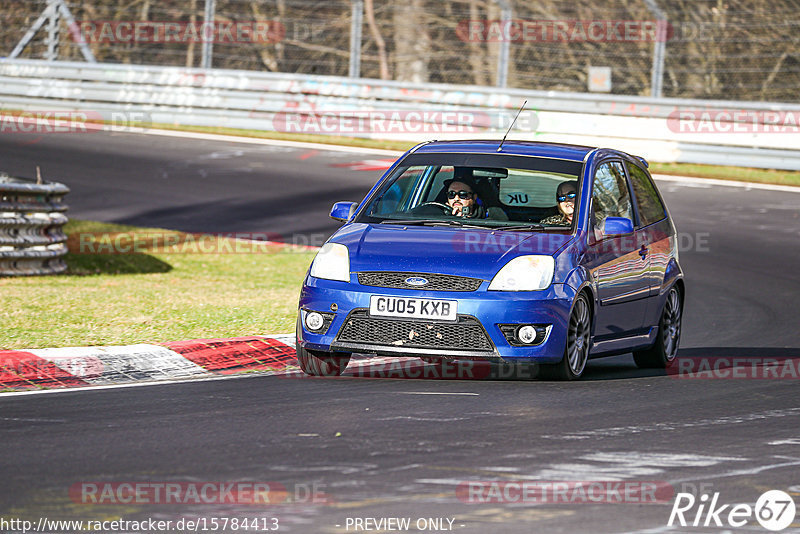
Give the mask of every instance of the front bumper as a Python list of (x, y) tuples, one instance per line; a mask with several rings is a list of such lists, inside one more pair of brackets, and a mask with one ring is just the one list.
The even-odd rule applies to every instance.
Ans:
[[(524, 292), (487, 291), (488, 282), (484, 282), (478, 290), (468, 292), (426, 291), (365, 286), (354, 281), (344, 282), (319, 279), (308, 276), (300, 296), (300, 319), (298, 329), (298, 344), (310, 350), (354, 352), (394, 356), (424, 356), (516, 361), (534, 361), (538, 363), (556, 363), (563, 358), (568, 318), (575, 291), (566, 284), (552, 284), (547, 290)], [(425, 344), (424, 338), (416, 338), (422, 345), (410, 346), (403, 325), (387, 323), (392, 332), (404, 331), (400, 339), (388, 338), (384, 341), (354, 339), (352, 335), (341, 336), (345, 323), (354, 317), (369, 319), (368, 311), (371, 295), (379, 295), (436, 299), (457, 300), (459, 321), (468, 321), (474, 335), (476, 327), (482, 329), (489, 343), (475, 343), (481, 346), (437, 347), (435, 343)], [(540, 344), (517, 346), (510, 344), (499, 325), (526, 324), (550, 325), (547, 336)], [(325, 333), (313, 333), (305, 327), (304, 314), (308, 311), (318, 311), (333, 315)], [(416, 325), (435, 333), (437, 328), (454, 324), (419, 320)], [(380, 318), (381, 323), (398, 320)], [(408, 330), (412, 340), (415, 335)]]

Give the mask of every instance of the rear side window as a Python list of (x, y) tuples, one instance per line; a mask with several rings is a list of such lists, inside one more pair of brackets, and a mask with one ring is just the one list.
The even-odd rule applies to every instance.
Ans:
[(664, 219), (666, 215), (664, 206), (660, 199), (655, 187), (652, 181), (642, 169), (633, 164), (628, 164), (631, 180), (639, 211), (639, 215), (642, 226), (646, 226)]
[(613, 161), (604, 163), (598, 167), (595, 175), (593, 191), (593, 201), (594, 223), (597, 228), (602, 228), (606, 217), (623, 217), (633, 220), (631, 202), (623, 168), (621, 162)]

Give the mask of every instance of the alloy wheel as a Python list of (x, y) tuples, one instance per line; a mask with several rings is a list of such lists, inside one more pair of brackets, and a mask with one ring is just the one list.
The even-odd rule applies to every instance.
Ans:
[(679, 294), (677, 288), (672, 288), (669, 293), (666, 300), (661, 325), (661, 333), (663, 341), (664, 353), (667, 361), (671, 361), (676, 357), (681, 331), (682, 312)]
[(576, 300), (570, 318), (568, 330), (567, 345), (566, 355), (568, 359), (568, 363), (571, 371), (577, 376), (582, 373), (588, 358), (590, 335), (590, 326), (589, 307), (585, 297), (581, 293)]

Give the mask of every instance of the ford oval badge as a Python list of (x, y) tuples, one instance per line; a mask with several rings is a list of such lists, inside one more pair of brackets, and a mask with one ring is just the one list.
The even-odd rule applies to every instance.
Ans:
[(405, 279), (405, 283), (412, 286), (423, 286), (428, 284), (428, 280), (426, 278), (420, 277), (410, 277)]

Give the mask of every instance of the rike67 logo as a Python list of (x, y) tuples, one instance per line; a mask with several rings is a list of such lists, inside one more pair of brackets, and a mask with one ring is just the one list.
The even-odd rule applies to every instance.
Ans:
[(755, 520), (764, 528), (771, 531), (782, 531), (792, 524), (795, 518), (796, 510), (795, 504), (791, 496), (785, 492), (778, 490), (771, 490), (762, 494), (753, 507), (749, 504), (723, 504), (719, 502), (720, 493), (716, 492), (711, 496), (704, 494), (697, 498), (692, 493), (677, 493), (668, 522), (670, 527), (676, 523), (682, 527), (729, 527), (740, 528)]

